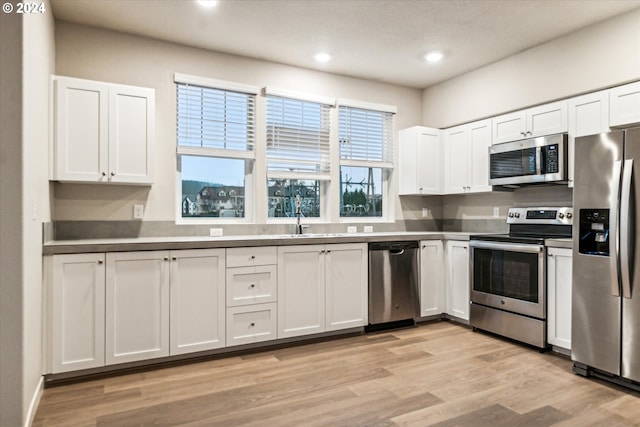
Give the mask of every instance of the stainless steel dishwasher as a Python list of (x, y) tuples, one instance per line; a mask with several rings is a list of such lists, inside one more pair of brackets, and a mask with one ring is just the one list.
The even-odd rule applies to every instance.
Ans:
[(419, 303), (419, 244), (415, 241), (407, 242), (382, 242), (369, 244), (369, 322), (368, 331), (410, 324), (414, 324), (414, 318), (419, 316), (420, 312)]

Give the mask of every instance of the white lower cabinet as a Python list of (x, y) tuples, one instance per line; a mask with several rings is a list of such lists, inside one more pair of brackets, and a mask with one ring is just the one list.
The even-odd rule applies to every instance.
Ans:
[(225, 249), (199, 249), (197, 250), (180, 250), (171, 252), (170, 279), (170, 354), (174, 355), (225, 347)]
[(244, 344), (248, 344), (276, 339), (277, 337), (277, 303), (265, 303), (261, 304), (231, 307), (227, 308), (227, 317), (226, 322), (227, 334), (227, 346), (231, 346)]
[(549, 344), (569, 350), (571, 349), (572, 276), (572, 250), (564, 248), (548, 248), (547, 276), (547, 332)]
[(103, 252), (95, 254), (81, 254), (57, 255), (45, 258), (45, 267), (50, 278), (48, 282), (49, 314), (48, 330), (49, 372), (58, 373), (105, 366), (105, 265)]
[(225, 288), (225, 264), (224, 250), (204, 249), (200, 250), (106, 253), (106, 364), (129, 362), (224, 347), (225, 343)]
[(469, 319), (470, 284), (469, 273), (469, 257), (468, 242), (464, 241), (446, 241), (446, 263), (447, 273), (445, 282), (446, 284), (446, 312), (450, 315), (466, 321), (470, 320)]
[(420, 242), (420, 302), (420, 316), (426, 316), (441, 315), (445, 310), (445, 287), (444, 262), (445, 264), (443, 242), (439, 240), (429, 240)]
[(331, 245), (315, 245), (283, 246), (278, 248), (278, 339), (365, 325), (367, 321), (367, 244), (333, 244)]
[(106, 253), (106, 364), (113, 364), (169, 356), (169, 251), (151, 251), (147, 252)]

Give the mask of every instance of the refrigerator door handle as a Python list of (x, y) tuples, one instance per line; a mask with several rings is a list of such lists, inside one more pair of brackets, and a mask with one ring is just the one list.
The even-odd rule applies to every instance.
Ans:
[(631, 186), (633, 171), (633, 159), (628, 159), (624, 163), (621, 194), (620, 201), (620, 223), (619, 227), (620, 251), (620, 266), (622, 290), (622, 296), (625, 298), (631, 298), (630, 271), (630, 220), (631, 216), (630, 212), (631, 206)]
[(610, 253), (609, 257), (610, 267), (610, 280), (611, 292), (613, 296), (620, 296), (619, 273), (619, 232), (618, 228), (619, 210), (620, 183), (622, 171), (622, 161), (615, 161), (612, 173), (610, 212), (609, 234), (610, 238)]

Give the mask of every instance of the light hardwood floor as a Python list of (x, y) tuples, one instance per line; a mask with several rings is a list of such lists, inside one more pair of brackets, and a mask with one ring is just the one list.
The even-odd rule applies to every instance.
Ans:
[(179, 426), (429, 426), (640, 426), (640, 394), (598, 381), (573, 375), (569, 358), (550, 353), (545, 353), (448, 322), (425, 323), (418, 327), (346, 338), (124, 375), (45, 389), (33, 426), (131, 426), (144, 425)]

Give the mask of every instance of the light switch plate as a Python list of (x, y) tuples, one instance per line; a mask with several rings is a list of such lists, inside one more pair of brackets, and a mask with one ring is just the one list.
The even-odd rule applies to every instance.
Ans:
[(364, 231), (365, 233), (369, 233), (373, 232), (373, 226), (364, 226)]
[(428, 218), (430, 214), (430, 210), (427, 208), (422, 208), (422, 218)]
[(493, 210), (493, 216), (496, 218), (498, 218), (500, 214), (499, 209), (500, 211), (499, 207), (494, 207)]
[(357, 226), (348, 226), (347, 229), (347, 233), (357, 233)]

